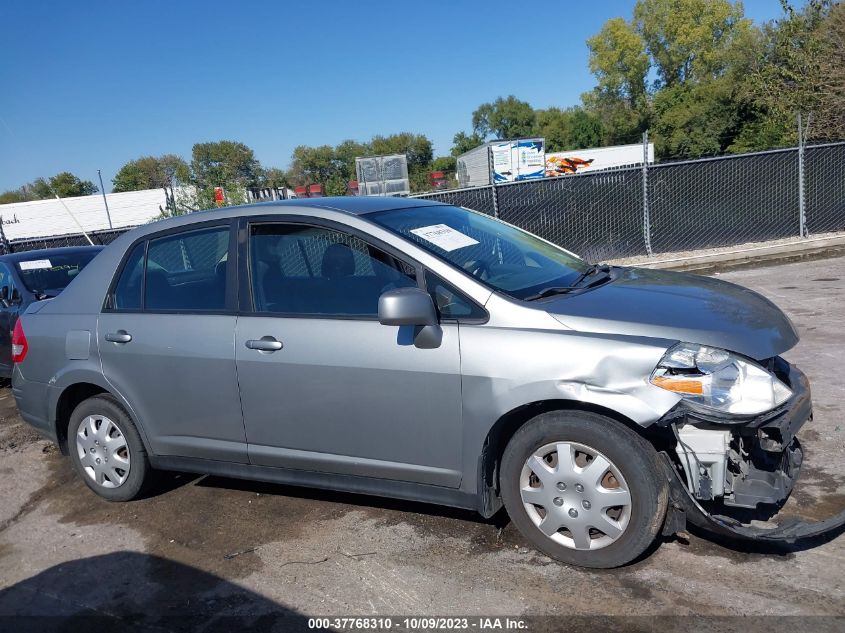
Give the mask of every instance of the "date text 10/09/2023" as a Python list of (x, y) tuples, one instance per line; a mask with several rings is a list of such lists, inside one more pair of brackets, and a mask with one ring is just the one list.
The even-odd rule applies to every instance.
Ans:
[(403, 617), (317, 617), (308, 619), (308, 628), (317, 630), (328, 629), (345, 631), (362, 630), (389, 630), (394, 628), (398, 630), (424, 631), (467, 630), (487, 631), (504, 630), (528, 630), (528, 624), (524, 619), (512, 617)]

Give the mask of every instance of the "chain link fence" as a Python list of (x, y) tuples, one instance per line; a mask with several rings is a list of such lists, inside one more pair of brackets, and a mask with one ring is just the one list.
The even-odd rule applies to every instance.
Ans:
[[(90, 245), (89, 241), (80, 233), (63, 235), (11, 240), (3, 240), (0, 244), (0, 254), (52, 248), (75, 246), (86, 246)], [(115, 229), (89, 232), (89, 236), (94, 245), (105, 245), (109, 244), (122, 234), (133, 227), (124, 227)]]
[[(525, 182), (442, 191), (414, 196), (473, 209), (499, 218), (554, 242), (592, 261), (697, 250), (801, 236), (800, 199), (804, 194), (805, 235), (845, 231), (845, 142), (805, 147), (803, 181), (800, 173), (798, 148), (568, 175)], [(80, 234), (6, 241), (4, 252), (88, 244), (86, 238)], [(95, 244), (108, 244), (128, 228), (89, 233)]]
[(804, 148), (804, 179), (800, 180), (798, 148), (585, 173), (531, 181), (424, 194), (415, 197), (446, 202), (496, 216), (594, 261), (728, 246), (801, 236), (800, 197), (804, 191), (805, 235), (845, 230), (845, 142)]

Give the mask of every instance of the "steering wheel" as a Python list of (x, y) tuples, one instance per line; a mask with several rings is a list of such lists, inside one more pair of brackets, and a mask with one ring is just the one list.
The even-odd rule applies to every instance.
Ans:
[(489, 277), (490, 271), (490, 266), (486, 261), (478, 259), (480, 260), (470, 260), (463, 265), (463, 268), (473, 276), (482, 279)]

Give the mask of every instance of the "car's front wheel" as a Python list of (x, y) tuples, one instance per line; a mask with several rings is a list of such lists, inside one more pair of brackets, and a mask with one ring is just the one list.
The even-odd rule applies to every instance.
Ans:
[(95, 493), (110, 501), (127, 501), (139, 496), (150, 471), (149, 461), (138, 431), (129, 416), (112, 396), (100, 395), (88, 399), (79, 404), (71, 415), (68, 431), (68, 449), (75, 468), (83, 480)]
[(569, 411), (553, 411), (536, 416), (517, 431), (505, 448), (500, 475), (501, 493), (509, 516), (523, 534), (537, 549), (562, 562), (594, 568), (609, 568), (624, 565), (642, 554), (655, 539), (662, 526), (668, 502), (668, 489), (660, 470), (657, 453), (652, 446), (641, 437), (615, 420), (589, 412)]

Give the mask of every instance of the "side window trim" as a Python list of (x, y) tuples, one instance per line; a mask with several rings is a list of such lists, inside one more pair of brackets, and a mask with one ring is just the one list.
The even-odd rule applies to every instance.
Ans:
[(143, 254), (141, 264), (141, 288), (140, 307), (139, 312), (145, 312), (146, 293), (147, 271), (147, 264), (150, 241), (150, 239), (146, 239), (144, 242)]
[(418, 288), (425, 289), (424, 266), (401, 251), (352, 226), (326, 219), (301, 216), (277, 216), (259, 216), (241, 217), (238, 229), (239, 291), (239, 314), (245, 315), (278, 318), (294, 318), (377, 321), (378, 316), (317, 313), (278, 313), (260, 312), (256, 310), (253, 295), (251, 253), (251, 231), (253, 226), (281, 225), (286, 226), (295, 225), (331, 231), (352, 236), (360, 240), (369, 248), (374, 248), (385, 253), (401, 263), (414, 270), (414, 278)]

